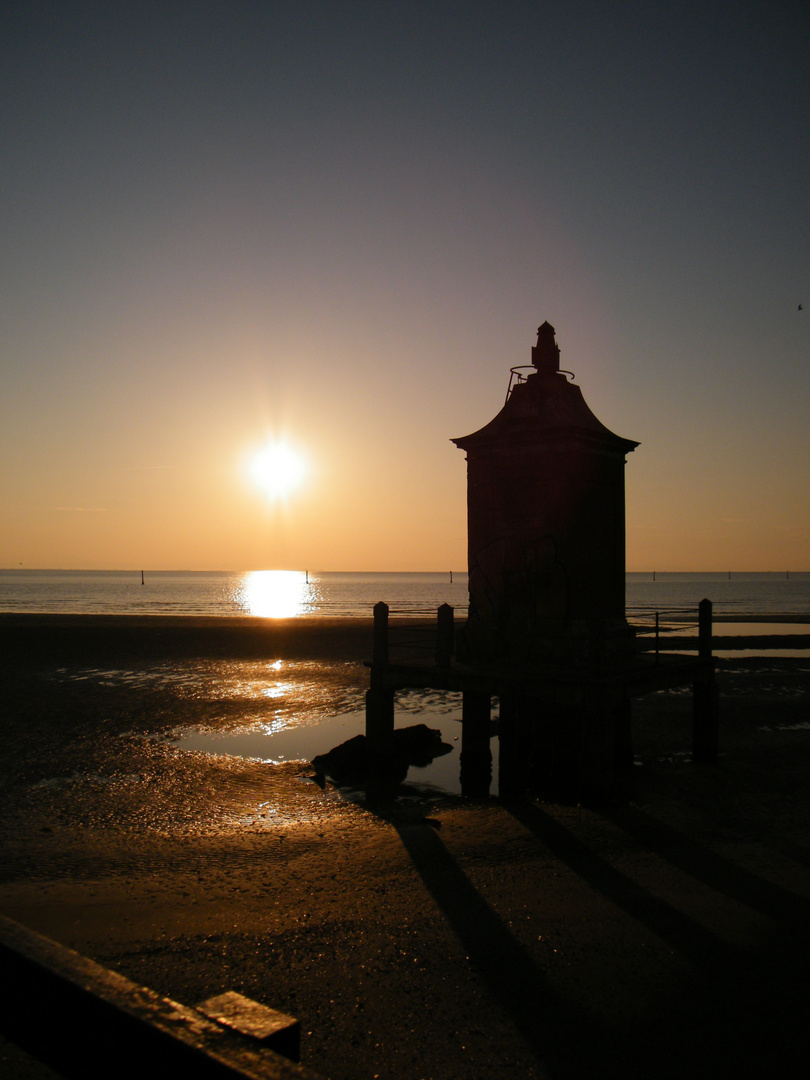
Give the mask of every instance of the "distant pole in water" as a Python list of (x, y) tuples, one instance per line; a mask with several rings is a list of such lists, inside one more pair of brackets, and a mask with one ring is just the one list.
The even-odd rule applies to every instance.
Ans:
[(309, 583), (308, 570), (306, 570), (305, 573), (305, 583), (307, 584)]
[(453, 573), (454, 572), (450, 571), (450, 583), (453, 583)]
[(656, 581), (656, 573), (657, 572), (653, 571), (652, 580), (655, 581)]
[(143, 585), (145, 584), (144, 577), (144, 572), (142, 569), (141, 574), (141, 584)]

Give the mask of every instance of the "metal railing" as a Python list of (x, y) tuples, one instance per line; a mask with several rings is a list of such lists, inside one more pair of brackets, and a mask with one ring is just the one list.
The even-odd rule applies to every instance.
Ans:
[(629, 623), (636, 632), (637, 638), (652, 637), (655, 660), (659, 663), (661, 648), (661, 636), (694, 633), (699, 629), (698, 621), (690, 622), (683, 621), (690, 614), (694, 617), (694, 609), (688, 609), (680, 608), (651, 612), (644, 610), (628, 609), (626, 615)]
[[(446, 603), (438, 607), (436, 623), (425, 626), (389, 626), (391, 610), (383, 601), (374, 606), (374, 664), (388, 664), (392, 650), (401, 656), (408, 655), (424, 658), (432, 654), (441, 667), (450, 664), (455, 644), (454, 609)], [(662, 639), (670, 639), (676, 635), (697, 635), (696, 650), (701, 657), (709, 657), (712, 651), (712, 603), (704, 599), (697, 608), (676, 608), (652, 612), (647, 609), (628, 608), (626, 614), (628, 622), (640, 638), (651, 637), (656, 664), (660, 662)]]
[(712, 611), (711, 602), (704, 600), (698, 609), (681, 607), (652, 612), (648, 609), (627, 607), (626, 612), (627, 621), (636, 632), (637, 638), (652, 637), (652, 649), (640, 649), (640, 651), (654, 651), (655, 663), (659, 663), (662, 649), (662, 638), (669, 639), (677, 635), (697, 637), (696, 651), (704, 654), (711, 651), (712, 621)]
[[(510, 368), (510, 378), (507, 390), (505, 401), (508, 401), (514, 387), (526, 382), (529, 377), (538, 370), (534, 365), (519, 365), (514, 367)], [(575, 377), (574, 373), (565, 369), (558, 368), (558, 372), (563, 375), (569, 377), (568, 381), (572, 382)], [(528, 370), (529, 374), (522, 374)]]

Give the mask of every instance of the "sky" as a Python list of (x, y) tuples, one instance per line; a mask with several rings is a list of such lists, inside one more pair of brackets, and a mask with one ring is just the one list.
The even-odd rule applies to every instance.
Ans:
[[(466, 567), (466, 463), (450, 439), (478, 430), (502, 408), (512, 366), (529, 364), (537, 326), (547, 319), (591, 409), (614, 433), (640, 443), (626, 463), (627, 565), (629, 570), (810, 570), (810, 6), (801, 0), (666, 2), (422, 0), (214, 0), (96, 3), (5, 0), (0, 25), (0, 460), (0, 566), (13, 568), (443, 570)], [(305, 469), (297, 488), (279, 493), (258, 485), (251, 465), (268, 444), (282, 442)]]

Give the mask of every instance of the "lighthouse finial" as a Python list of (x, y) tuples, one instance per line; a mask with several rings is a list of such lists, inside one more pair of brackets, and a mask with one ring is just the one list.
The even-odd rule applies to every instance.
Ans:
[(556, 374), (559, 370), (560, 351), (556, 342), (554, 328), (547, 320), (537, 329), (537, 344), (532, 349), (532, 364), (541, 374)]

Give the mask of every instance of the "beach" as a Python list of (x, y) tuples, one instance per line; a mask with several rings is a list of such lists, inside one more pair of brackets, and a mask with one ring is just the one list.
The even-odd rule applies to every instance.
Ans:
[[(721, 702), (721, 763), (716, 769), (690, 763), (690, 693), (657, 693), (634, 703), (635, 784), (629, 799), (600, 809), (544, 803), (409, 797), (370, 806), (316, 781), (307, 762), (278, 764), (184, 751), (171, 741), (172, 732), (197, 723), (212, 706), (190, 680), (149, 679), (156, 668), (195, 672), (208, 662), (281, 661), (299, 675), (315, 710), (357, 706), (367, 684), (372, 626), (364, 619), (301, 620), (0, 615), (3, 680), (1, 912), (186, 1005), (234, 989), (302, 1020), (302, 1062), (324, 1077), (391, 1080), (501, 1078), (799, 1076), (793, 1062), (806, 1025), (805, 959), (810, 910), (810, 659), (741, 656), (717, 660)], [(216, 706), (226, 724), (255, 715), (260, 703)], [(12, 1047), (0, 1049), (5, 1076), (28, 1075)], [(85, 678), (87, 669), (124, 672), (118, 679)], [(805, 624), (795, 629), (795, 647), (808, 648)]]

